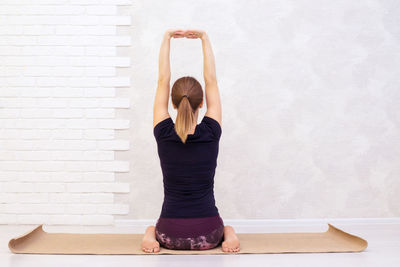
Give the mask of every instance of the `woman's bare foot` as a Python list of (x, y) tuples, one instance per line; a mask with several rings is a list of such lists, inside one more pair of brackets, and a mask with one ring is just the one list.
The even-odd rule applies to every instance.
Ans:
[(156, 239), (155, 228), (155, 226), (149, 226), (146, 230), (145, 234), (143, 238), (141, 246), (142, 246), (142, 250), (145, 252), (151, 253), (154, 252), (158, 252), (160, 251), (160, 247), (159, 243)]
[(222, 250), (225, 252), (238, 252), (240, 249), (240, 245), (239, 240), (232, 226), (225, 226), (224, 229), (224, 240), (222, 243)]

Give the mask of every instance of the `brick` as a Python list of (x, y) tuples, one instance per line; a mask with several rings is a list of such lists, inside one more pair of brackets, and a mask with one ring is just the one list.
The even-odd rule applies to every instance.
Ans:
[(85, 8), (87, 14), (92, 15), (116, 15), (117, 13), (117, 7), (114, 5), (94, 5), (90, 6), (90, 5)]
[(36, 45), (37, 43), (37, 36), (30, 36), (18, 35), (14, 36), (10, 35), (4, 35), (0, 40), (0, 45), (11, 45), (15, 44), (22, 45)]
[(49, 25), (23, 25), (22, 27), (21, 25), (22, 30), (21, 34), (26, 35), (51, 35), (55, 33), (55, 26)]
[(98, 121), (99, 123), (99, 128), (108, 129), (129, 129), (129, 120), (119, 119), (112, 119), (106, 120), (108, 119), (103, 119)]
[(84, 204), (78, 203), (76, 204), (65, 204), (65, 213), (70, 214), (96, 214), (97, 204)]
[(47, 193), (22, 193), (15, 196), (17, 196), (16, 201), (9, 201), (10, 204), (10, 202), (27, 203), (45, 203), (49, 201), (49, 198)]
[[(34, 91), (32, 87), (20, 87), (20, 96), (23, 97), (50, 97), (52, 94), (54, 89), (46, 87), (44, 87), (34, 88)], [(29, 99), (33, 101), (31, 102), (34, 103), (34, 98)], [(26, 108), (26, 104), (22, 107)], [(47, 70), (42, 70), (45, 71)], [(32, 106), (35, 104), (31, 105)]]
[(19, 198), (19, 196), (22, 194), (8, 193), (0, 193), (0, 203), (10, 203), (17, 202)]
[(47, 172), (29, 171), (25, 171), (21, 172), (18, 172), (19, 176), (17, 179), (20, 182), (57, 182), (57, 181), (53, 179), (53, 176), (54, 172)]
[(114, 204), (101, 204), (97, 205), (97, 213), (102, 214), (128, 214), (129, 212), (129, 205), (125, 204), (118, 204), (112, 203)]
[(16, 215), (16, 220), (17, 224), (34, 224), (36, 225), (41, 224), (45, 224), (47, 223), (49, 219), (49, 215), (30, 214), (18, 214), (20, 215)]
[(112, 140), (110, 141), (97, 141), (97, 143), (98, 149), (105, 150), (121, 150), (119, 151), (129, 150), (130, 146), (130, 141), (128, 140)]
[(66, 171), (73, 172), (77, 171), (81, 172), (94, 171), (98, 171), (97, 163), (96, 162), (88, 161), (65, 161), (64, 164), (64, 170)]
[(114, 194), (112, 193), (84, 193), (79, 195), (81, 195), (81, 203), (113, 203), (114, 201)]
[(83, 130), (79, 129), (54, 129), (53, 131), (52, 129), (51, 137), (54, 139), (62, 139), (79, 140), (83, 139), (84, 135)]
[(131, 16), (102, 16), (98, 17), (98, 23), (105, 25), (131, 25)]
[(95, 77), (102, 76), (114, 76), (116, 75), (116, 71), (115, 67), (107, 66), (97, 66), (93, 67), (89, 66), (84, 68), (85, 72), (84, 74), (87, 76), (97, 76)]
[(10, 45), (6, 46), (2, 46), (0, 50), (0, 55), (19, 55), (23, 52), (20, 51), (23, 51), (23, 48), (21, 47)]
[(46, 218), (46, 223), (52, 225), (81, 225), (82, 223), (82, 215), (66, 214), (60, 214), (58, 215), (48, 215)]
[(100, 77), (99, 80), (100, 85), (103, 86), (107, 86), (122, 87), (126, 87), (130, 86), (130, 77)]
[(101, 66), (107, 66), (124, 67), (129, 67), (130, 65), (130, 58), (128, 57), (119, 57), (115, 56), (117, 57), (106, 57), (98, 58), (98, 64)]
[(4, 213), (21, 214), (30, 214), (28, 213), (40, 215), (41, 214), (47, 214), (51, 213), (54, 214), (58, 213), (62, 214), (65, 213), (65, 205), (63, 204), (41, 203), (14, 203), (10, 204), (0, 204), (0, 210), (3, 210)]
[(55, 34), (60, 35), (115, 35), (117, 34), (116, 27), (115, 25), (100, 25), (92, 26), (72, 25), (58, 25), (55, 29)]
[(11, 224), (16, 224), (18, 223), (17, 219), (17, 215), (15, 214), (4, 214), (0, 213), (0, 225)]
[(81, 194), (75, 193), (56, 193), (50, 192), (52, 193), (48, 193), (48, 199), (49, 203), (80, 203), (81, 201)]
[(86, 109), (85, 112), (85, 117), (88, 118), (114, 118), (115, 116), (115, 110), (110, 108), (99, 108), (97, 109)]
[(64, 183), (40, 183), (36, 182), (35, 184), (34, 182), (34, 191), (37, 192), (64, 192), (66, 189), (66, 184)]
[(93, 181), (98, 182), (114, 182), (115, 180), (115, 174), (110, 172), (85, 172), (83, 176), (82, 181), (86, 181), (89, 182)]
[(101, 162), (99, 161), (97, 162), (98, 170), (99, 171), (104, 171), (123, 172), (129, 172), (129, 161), (120, 161), (114, 160), (116, 161), (105, 161)]
[(83, 154), (83, 159), (86, 160), (94, 160), (98, 161), (109, 160), (113, 160), (115, 159), (114, 155), (114, 151), (84, 151)]
[(67, 191), (70, 192), (77, 192), (81, 193), (86, 192), (99, 192), (97, 193), (104, 192), (124, 193), (128, 193), (130, 184), (128, 183), (68, 183), (67, 186)]
[(106, 129), (85, 129), (83, 133), (84, 137), (82, 138), (86, 139), (97, 140), (114, 139), (115, 137), (114, 130)]
[[(19, 172), (13, 171), (9, 171), (1, 170), (0, 173), (0, 181), (15, 181), (17, 180), (19, 176)], [(0, 187), (0, 191), (1, 193), (1, 189)]]
[[(23, 26), (21, 25), (6, 25), (8, 26), (1, 25), (0, 28), (0, 34), (3, 35), (19, 35), (23, 33), (22, 28), (23, 30)], [(2, 12), (1, 10), (0, 12)]]
[(117, 98), (104, 98), (99, 100), (99, 106), (104, 107), (123, 108), (129, 108), (130, 106), (130, 99), (126, 98), (121, 98), (115, 97)]
[(33, 192), (34, 190), (34, 185), (33, 183), (29, 183), (11, 182), (1, 182), (0, 184), (0, 188), (1, 192)]

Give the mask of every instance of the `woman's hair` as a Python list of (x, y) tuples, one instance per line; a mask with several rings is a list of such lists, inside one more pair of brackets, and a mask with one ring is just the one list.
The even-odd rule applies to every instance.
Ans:
[(203, 91), (200, 83), (193, 77), (189, 76), (185, 76), (180, 78), (176, 80), (172, 87), (171, 94), (171, 98), (173, 103), (177, 108), (177, 116), (175, 124), (175, 131), (184, 144), (186, 141), (188, 132), (192, 126), (195, 122), (195, 113), (199, 106), (203, 100)]

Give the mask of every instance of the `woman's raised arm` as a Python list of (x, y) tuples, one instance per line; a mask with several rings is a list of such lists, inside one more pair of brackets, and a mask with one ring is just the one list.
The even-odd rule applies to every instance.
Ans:
[(204, 62), (204, 68), (205, 92), (206, 96), (207, 110), (205, 115), (214, 119), (219, 122), (220, 126), (222, 126), (222, 111), (220, 98), (216, 75), (215, 61), (214, 56), (209, 38), (206, 32), (202, 30), (196, 30), (192, 29), (185, 32), (185, 37), (194, 39), (196, 38), (200, 38), (202, 42), (202, 46)]
[(222, 111), (219, 90), (217, 83), (216, 73), (215, 62), (214, 56), (209, 38), (206, 32), (202, 32), (201, 37), (204, 62), (204, 69), (205, 91), (206, 96), (207, 110), (205, 115), (212, 118), (219, 122), (219, 123), (222, 128)]
[(176, 38), (180, 38), (184, 37), (184, 30), (178, 30), (168, 29), (164, 34), (161, 46), (159, 55), (158, 80), (158, 84), (154, 101), (153, 114), (153, 127), (161, 121), (169, 117), (168, 108), (171, 72), (170, 71), (170, 40), (172, 37)]

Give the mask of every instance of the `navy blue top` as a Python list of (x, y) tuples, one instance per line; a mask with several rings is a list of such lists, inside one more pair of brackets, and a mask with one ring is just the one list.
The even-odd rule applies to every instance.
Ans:
[(154, 135), (157, 142), (158, 153), (160, 160), (163, 177), (164, 193), (164, 199), (161, 212), (160, 217), (165, 218), (195, 218), (217, 216), (219, 215), (218, 209), (215, 204), (214, 193), (214, 178), (219, 147), (219, 142), (222, 131), (219, 122), (210, 117), (204, 116), (200, 124), (197, 125), (193, 134), (189, 134), (185, 144), (180, 139), (175, 130), (173, 121), (170, 117), (158, 123), (154, 128)]

